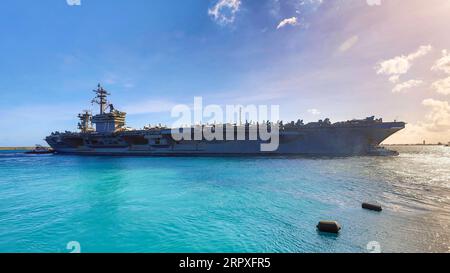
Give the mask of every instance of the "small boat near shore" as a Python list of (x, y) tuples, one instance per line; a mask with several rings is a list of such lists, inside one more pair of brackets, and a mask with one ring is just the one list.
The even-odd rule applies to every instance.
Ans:
[(396, 151), (387, 149), (384, 147), (377, 147), (370, 150), (369, 150), (368, 154), (372, 156), (399, 156), (399, 153)]
[(41, 146), (43, 145), (37, 145), (31, 150), (24, 153), (27, 154), (32, 154), (36, 155), (45, 154), (54, 154), (55, 152), (52, 148)]

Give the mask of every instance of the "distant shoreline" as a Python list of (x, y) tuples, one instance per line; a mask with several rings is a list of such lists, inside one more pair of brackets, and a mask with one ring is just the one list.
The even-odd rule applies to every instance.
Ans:
[(0, 151), (4, 151), (19, 150), (31, 150), (35, 148), (33, 147), (0, 147)]
[(381, 144), (381, 146), (446, 146), (446, 144)]

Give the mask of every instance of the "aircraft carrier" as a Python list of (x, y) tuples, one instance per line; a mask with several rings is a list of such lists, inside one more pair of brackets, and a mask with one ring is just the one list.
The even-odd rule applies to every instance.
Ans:
[[(396, 155), (397, 153), (380, 147), (380, 143), (393, 134), (405, 128), (405, 122), (387, 122), (371, 117), (364, 119), (332, 123), (327, 119), (316, 122), (305, 124), (300, 120), (288, 123), (278, 122), (236, 124), (197, 125), (186, 128), (169, 128), (162, 126), (145, 127), (140, 130), (134, 130), (126, 127), (126, 113), (117, 110), (107, 101), (108, 92), (99, 85), (95, 91), (96, 96), (92, 102), (100, 106), (99, 114), (93, 115), (89, 110), (79, 114), (78, 132), (54, 132), (45, 139), (55, 152), (61, 154), (92, 155), (120, 155), (167, 156), (222, 156), (233, 155), (237, 156), (268, 155), (340, 156), (369, 155)], [(241, 138), (230, 140), (224, 137), (211, 140), (204, 137), (179, 139), (174, 137), (175, 131), (194, 135), (195, 130), (205, 130), (205, 127), (214, 132), (230, 133), (236, 137), (239, 132), (244, 132)], [(260, 137), (259, 130), (261, 126), (265, 126), (269, 131), (276, 127), (278, 134), (278, 144), (276, 149), (269, 151), (261, 149), (262, 145), (267, 144), (268, 140), (264, 140)], [(251, 132), (257, 132), (255, 137)]]

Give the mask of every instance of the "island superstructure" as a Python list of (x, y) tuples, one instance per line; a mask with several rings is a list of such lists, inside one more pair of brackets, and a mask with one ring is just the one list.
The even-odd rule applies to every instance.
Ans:
[[(139, 130), (129, 129), (126, 125), (126, 113), (117, 110), (107, 99), (109, 93), (99, 85), (95, 91), (96, 96), (92, 102), (99, 105), (99, 113), (94, 115), (89, 111), (84, 111), (79, 115), (78, 132), (54, 132), (45, 139), (56, 153), (65, 154), (92, 155), (137, 155), (160, 156), (215, 156), (238, 155), (302, 155), (325, 156), (377, 155), (392, 154), (379, 146), (384, 140), (396, 132), (405, 128), (405, 122), (387, 122), (371, 117), (364, 119), (333, 123), (328, 119), (306, 124), (301, 120), (284, 124), (280, 122), (276, 124), (279, 130), (279, 144), (277, 149), (273, 151), (261, 151), (261, 144), (266, 141), (259, 139), (253, 140), (250, 136), (250, 132), (254, 127), (258, 128), (259, 124), (232, 124), (231, 129), (235, 135), (238, 130), (245, 132), (245, 140), (224, 140), (190, 139), (177, 140), (173, 138), (173, 129), (161, 126), (149, 127)], [(229, 126), (222, 124), (198, 125), (181, 129), (194, 132), (197, 127), (213, 126), (212, 130), (230, 130)], [(273, 126), (273, 123), (267, 122), (267, 127)]]

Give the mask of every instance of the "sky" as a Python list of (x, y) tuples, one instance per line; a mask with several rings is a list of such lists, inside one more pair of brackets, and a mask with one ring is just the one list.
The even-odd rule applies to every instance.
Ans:
[(115, 108), (128, 112), (127, 125), (136, 129), (148, 124), (172, 124), (170, 111), (175, 104), (192, 104), (195, 96), (202, 96), (205, 104), (280, 105), (280, 117), (285, 121), (301, 119), (308, 121), (330, 118), (333, 122), (376, 115), (387, 121), (400, 120), (408, 123), (406, 129), (388, 139), (386, 143), (450, 142), (450, 0), (163, 0), (50, 0), (46, 1), (4, 0), (0, 9), (0, 146), (27, 146), (44, 143), (43, 139), (53, 131), (76, 130), (77, 114), (84, 109), (98, 110), (90, 104), (94, 95), (92, 91), (99, 82), (110, 92)]

